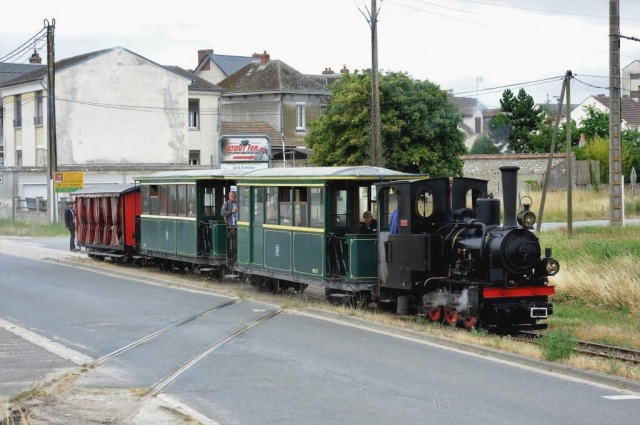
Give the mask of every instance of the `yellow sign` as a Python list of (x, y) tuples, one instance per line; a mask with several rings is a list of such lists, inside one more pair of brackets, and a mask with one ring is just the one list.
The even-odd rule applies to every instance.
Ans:
[(84, 188), (84, 172), (55, 172), (54, 188), (56, 193), (67, 192), (72, 192), (76, 190)]

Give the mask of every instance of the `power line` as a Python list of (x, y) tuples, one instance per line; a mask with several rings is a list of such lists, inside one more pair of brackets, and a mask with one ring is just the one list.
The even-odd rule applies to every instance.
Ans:
[[(481, 1), (473, 0), (456, 0), (458, 1), (475, 4), (485, 5), (497, 7), (531, 11), (554, 14), (558, 14), (576, 16), (589, 17), (607, 19), (609, 18), (609, 16), (601, 15), (583, 14), (585, 13), (567, 12), (554, 10), (540, 9), (521, 6), (516, 6), (504, 4), (499, 4)], [(640, 20), (640, 18), (620, 18), (622, 19), (638, 21)]]
[[(535, 83), (545, 83), (558, 80), (564, 78), (564, 76), (553, 76), (555, 77), (550, 77), (542, 79), (523, 82), (488, 88), (478, 90), (481, 92), (492, 90), (501, 89), (505, 89), (507, 88), (528, 85)], [(469, 91), (454, 93), (455, 96), (465, 94), (476, 93), (477, 90), (471, 90)], [(485, 92), (481, 94), (486, 94)]]
[(27, 48), (30, 48), (31, 42), (36, 38), (41, 35), (40, 39), (43, 39), (41, 38), (47, 35), (42, 33), (46, 30), (44, 28), (41, 30), (28, 40), (17, 48), (0, 58), (0, 62), (6, 61), (7, 60), (12, 57), (15, 56), (13, 53), (19, 50), (24, 51), (23, 47), (28, 44)]

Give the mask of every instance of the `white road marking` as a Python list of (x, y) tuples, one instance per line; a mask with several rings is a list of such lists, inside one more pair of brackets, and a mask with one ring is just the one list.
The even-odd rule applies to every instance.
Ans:
[(0, 327), (20, 337), (29, 342), (78, 365), (83, 365), (91, 363), (95, 360), (94, 359), (84, 354), (64, 346), (59, 343), (33, 332), (0, 318)]
[(602, 397), (608, 399), (613, 400), (633, 400), (640, 399), (640, 396), (634, 395), (615, 395), (613, 396), (604, 396)]

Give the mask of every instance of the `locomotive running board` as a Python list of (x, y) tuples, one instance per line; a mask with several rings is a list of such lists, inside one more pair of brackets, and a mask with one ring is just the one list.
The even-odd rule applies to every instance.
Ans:
[(510, 298), (521, 297), (544, 296), (554, 295), (555, 291), (555, 286), (537, 286), (535, 287), (500, 288), (487, 288), (483, 289), (483, 295), (485, 299), (496, 298)]

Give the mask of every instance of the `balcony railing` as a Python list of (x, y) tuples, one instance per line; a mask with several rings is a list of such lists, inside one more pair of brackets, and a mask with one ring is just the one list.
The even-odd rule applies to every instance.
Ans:
[(13, 126), (16, 127), (22, 127), (22, 119), (14, 119), (13, 122)]
[(34, 125), (42, 125), (43, 123), (43, 116), (34, 116)]

